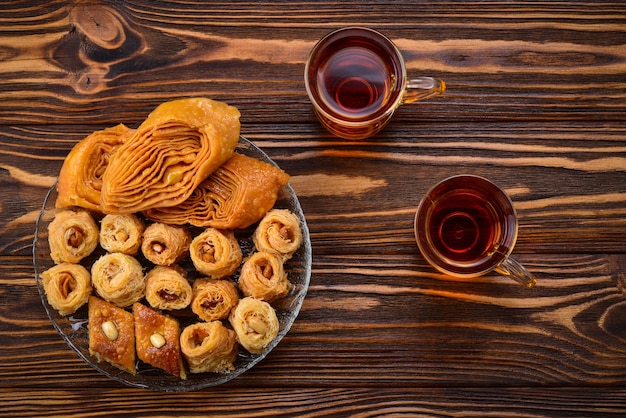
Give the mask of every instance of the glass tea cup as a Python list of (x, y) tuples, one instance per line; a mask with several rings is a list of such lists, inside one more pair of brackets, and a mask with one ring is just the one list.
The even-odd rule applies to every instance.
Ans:
[(494, 271), (511, 278), (529, 288), (535, 285), (536, 279), (529, 271), (510, 256), (517, 238), (518, 228), (517, 215), (511, 200), (505, 192), (492, 182), (482, 177), (471, 175), (459, 175), (445, 179), (431, 188), (420, 202), (415, 218), (415, 234), (418, 246), (425, 259), (438, 270), (449, 275), (459, 277), (476, 277)]
[(347, 139), (364, 139), (377, 133), (386, 126), (397, 107), (403, 104), (413, 103), (443, 93), (447, 87), (442, 80), (429, 77), (408, 78), (404, 60), (400, 52), (393, 42), (379, 32), (363, 27), (347, 27), (330, 33), (320, 40), (313, 48), (307, 60), (305, 70), (305, 86), (317, 116), (323, 126), (336, 136)]

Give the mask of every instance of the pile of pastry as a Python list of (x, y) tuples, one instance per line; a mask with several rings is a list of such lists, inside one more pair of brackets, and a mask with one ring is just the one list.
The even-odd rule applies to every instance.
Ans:
[[(185, 380), (187, 373), (227, 373), (235, 369), (234, 363), (241, 347), (253, 354), (261, 354), (278, 334), (279, 322), (272, 303), (288, 295), (292, 286), (283, 266), (303, 243), (299, 218), (288, 210), (274, 208), (279, 190), (289, 181), (289, 176), (274, 165), (235, 152), (239, 137), (239, 111), (233, 107), (204, 97), (166, 102), (157, 107), (136, 130), (121, 125), (91, 134), (74, 147), (63, 164), (57, 185), (56, 215), (47, 228), (50, 254), (55, 265), (40, 275), (48, 303), (62, 315), (70, 315), (88, 303), (89, 352), (95, 357), (133, 374), (137, 372), (137, 359)], [(235, 232), (247, 229), (251, 231), (254, 250), (245, 260)], [(193, 313), (182, 330), (176, 313)], [(193, 272), (183, 267), (182, 262), (192, 266)]]

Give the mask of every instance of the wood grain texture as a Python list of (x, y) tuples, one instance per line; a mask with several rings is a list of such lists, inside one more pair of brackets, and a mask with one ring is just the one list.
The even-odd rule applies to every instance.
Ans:
[[(626, 167), (626, 4), (619, 2), (421, 2), (399, 1), (337, 2), (68, 1), (5, 1), (0, 12), (0, 358), (0, 398), (5, 416), (322, 416), (420, 415), (425, 416), (620, 416), (626, 413)], [(263, 362), (228, 384), (194, 393), (164, 394), (126, 388), (93, 370), (73, 353), (49, 323), (37, 292), (31, 255), (37, 215), (69, 149), (88, 133), (122, 122), (134, 128), (162, 101), (189, 96), (208, 96), (237, 106), (242, 114), (242, 133), (262, 148), (288, 173), (306, 214), (314, 250), (311, 285), (300, 315), (286, 338)], [(301, 79), (308, 50), (327, 32), (350, 24), (378, 28), (395, 41), (404, 54), (410, 74), (441, 76), (449, 86), (445, 95), (420, 104), (400, 106), (389, 126), (376, 138), (349, 142), (330, 137), (315, 119)], [(462, 171), (489, 177), (510, 193), (520, 217), (520, 233), (513, 255), (537, 274), (538, 286), (529, 291), (493, 274), (470, 280), (453, 279), (434, 272), (419, 254), (413, 235), (413, 217), (421, 196), (434, 182)]]

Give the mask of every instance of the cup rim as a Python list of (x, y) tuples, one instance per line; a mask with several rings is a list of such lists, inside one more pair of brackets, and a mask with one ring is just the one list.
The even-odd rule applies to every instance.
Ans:
[[(455, 277), (462, 278), (470, 278), (482, 276), (494, 270), (506, 260), (511, 254), (515, 246), (517, 240), (519, 227), (518, 222), (518, 215), (512, 200), (508, 194), (499, 186), (496, 183), (485, 177), (473, 174), (457, 174), (443, 179), (431, 186), (424, 194), (420, 200), (414, 218), (414, 234), (417, 245), (421, 254), (428, 263), (430, 265), (442, 273)], [(485, 182), (496, 188), (509, 206), (515, 218), (515, 227), (513, 228), (511, 241), (506, 253), (502, 254), (502, 258), (498, 263), (492, 264), (481, 270), (476, 272), (466, 273), (460, 273), (456, 271), (451, 271), (445, 268), (430, 258), (428, 252), (423, 249), (418, 230), (419, 217), (422, 210), (429, 195), (438, 187), (447, 182), (458, 179), (459, 178), (467, 178)]]
[[(347, 26), (331, 31), (321, 38), (314, 46), (309, 53), (306, 61), (304, 73), (305, 88), (310, 101), (314, 105), (314, 110), (333, 122), (346, 126), (356, 127), (370, 125), (373, 121), (377, 121), (387, 117), (397, 109), (401, 105), (408, 80), (406, 65), (402, 53), (391, 39), (382, 33), (374, 29), (363, 26)], [(369, 117), (365, 117), (362, 119), (348, 119), (340, 118), (330, 113), (319, 104), (314, 98), (311, 87), (311, 83), (308, 76), (311, 61), (321, 46), (331, 38), (343, 32), (349, 31), (359, 31), (373, 34), (387, 44), (399, 59), (400, 71), (402, 78), (400, 85), (397, 87), (400, 92), (394, 101), (387, 105), (385, 110), (373, 118)]]

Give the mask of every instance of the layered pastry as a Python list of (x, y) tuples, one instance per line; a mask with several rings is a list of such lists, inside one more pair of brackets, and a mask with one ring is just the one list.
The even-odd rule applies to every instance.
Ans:
[(41, 273), (42, 283), (47, 299), (48, 303), (63, 316), (73, 313), (79, 308), (87, 302), (92, 292), (92, 288), (89, 271), (80, 264), (64, 263), (53, 266), (47, 270)]
[(252, 297), (246, 297), (240, 300), (229, 316), (229, 321), (236, 333), (239, 342), (247, 351), (253, 354), (261, 354), (265, 349), (277, 336), (279, 329), (279, 322), (274, 309), (270, 304)]
[(288, 183), (289, 175), (274, 165), (246, 156), (235, 153), (232, 157), (205, 180), (193, 191), (188, 199), (174, 207), (164, 207), (147, 210), (144, 214), (149, 218), (156, 221), (171, 224), (182, 224), (189, 223), (196, 226), (211, 227), (222, 229), (243, 229), (260, 220), (275, 204), (280, 188)]
[(215, 320), (226, 319), (239, 300), (239, 296), (237, 288), (231, 281), (227, 280), (201, 278), (195, 280), (193, 284), (193, 293), (191, 305), (192, 311), (201, 319), (208, 322)]
[(99, 235), (98, 227), (90, 213), (85, 210), (79, 209), (75, 210), (63, 210), (57, 213), (48, 226), (48, 238), (50, 249), (50, 254), (53, 261), (58, 264), (63, 262), (74, 263), (78, 263), (93, 252), (98, 245)]
[(186, 379), (186, 374), (180, 350), (180, 329), (178, 321), (172, 317), (158, 312), (140, 303), (133, 304), (133, 314), (135, 323), (136, 349), (138, 358), (144, 362), (182, 379)]
[(88, 315), (89, 341), (89, 353), (101, 361), (105, 361), (123, 370), (134, 374), (136, 373), (135, 330), (133, 314), (113, 305), (92, 295), (89, 299)]
[(284, 261), (289, 259), (302, 243), (302, 233), (298, 217), (287, 209), (272, 209), (262, 218), (253, 235), (253, 240), (256, 247), (259, 251), (273, 252), (280, 255)]
[(153, 263), (158, 265), (169, 266), (177, 263), (183, 259), (188, 253), (192, 237), (189, 231), (186, 227), (159, 223), (155, 223), (148, 226), (144, 232), (141, 249), (144, 256)]
[(145, 294), (145, 276), (141, 265), (134, 257), (120, 253), (109, 253), (102, 256), (92, 265), (91, 272), (92, 282), (97, 294), (102, 298), (120, 307), (126, 307), (143, 298)]
[(190, 303), (192, 299), (192, 287), (188, 280), (186, 271), (178, 266), (167, 267), (165, 266), (157, 266), (146, 274), (146, 299), (151, 307), (163, 310), (180, 310), (186, 308)]
[(239, 348), (235, 332), (225, 327), (221, 321), (212, 321), (193, 324), (186, 327), (182, 332), (180, 338), (181, 349), (189, 367), (190, 373), (201, 373), (205, 372), (226, 373), (235, 369), (234, 362), (238, 354)]
[(284, 268), (282, 260), (277, 254), (266, 252), (257, 252), (250, 256), (245, 262), (242, 267), (239, 279), (239, 287), (244, 295), (254, 297), (271, 303), (274, 301), (284, 297), (289, 293), (291, 286)]
[(231, 157), (238, 142), (240, 129), (239, 112), (235, 107), (205, 98), (191, 98), (165, 102), (158, 106), (137, 129), (134, 134), (121, 145), (112, 157), (103, 175), (101, 202), (105, 213), (134, 213), (157, 207), (168, 207), (175, 206), (185, 201), (204, 179)]
[(133, 214), (124, 214), (114, 215), (107, 215), (101, 220), (99, 240), (102, 248), (109, 252), (119, 252), (130, 255), (136, 255), (141, 247), (142, 238), (145, 227), (143, 221)]
[(193, 239), (190, 246), (190, 256), (196, 270), (209, 277), (219, 279), (227, 277), (231, 275), (237, 270), (241, 263), (242, 259), (242, 253), (239, 244), (232, 231), (221, 231), (214, 228), (208, 228)]
[(100, 212), (102, 211), (101, 202), (102, 177), (111, 157), (116, 151), (119, 146), (133, 134), (134, 130), (122, 124), (117, 126), (94, 132), (76, 144), (65, 159), (59, 175), (57, 186), (58, 195), (55, 204), (57, 208), (66, 208), (76, 206)]

